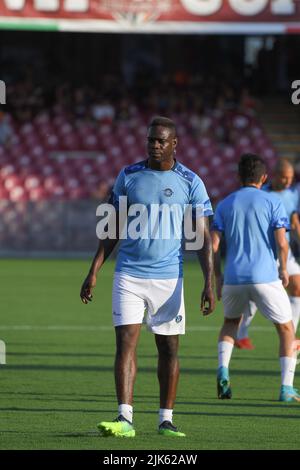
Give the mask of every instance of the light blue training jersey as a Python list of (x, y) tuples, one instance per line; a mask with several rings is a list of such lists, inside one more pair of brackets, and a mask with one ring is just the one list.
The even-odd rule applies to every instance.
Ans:
[(279, 197), (275, 194), (266, 192), (253, 187), (244, 187), (231, 194), (219, 203), (216, 209), (212, 229), (224, 233), (226, 244), (226, 256), (224, 278), (224, 284), (231, 285), (269, 283), (279, 279), (278, 274), (276, 247), (274, 230), (283, 227), (289, 230), (289, 222), (286, 211)]
[[(118, 176), (112, 191), (111, 200), (115, 208), (119, 210), (119, 196), (127, 196), (128, 225), (125, 239), (121, 239), (117, 258), (116, 271), (128, 274), (137, 278), (168, 279), (182, 277), (183, 271), (183, 221), (185, 205), (192, 205), (193, 217), (204, 216), (209, 216), (213, 214), (211, 203), (204, 185), (199, 176), (181, 164), (177, 162), (170, 171), (159, 171), (148, 168), (147, 160), (125, 167)], [(141, 232), (141, 236), (136, 239), (131, 230), (132, 226), (136, 228), (136, 217), (130, 212), (135, 208), (134, 204), (143, 204), (146, 208), (145, 216), (148, 221), (148, 226)], [(166, 209), (166, 218), (161, 210), (157, 219), (157, 205), (163, 205)], [(161, 224), (160, 229), (156, 230), (153, 221), (155, 217)], [(175, 204), (177, 205), (174, 211), (167, 211)]]
[[(292, 186), (282, 191), (273, 191), (270, 184), (265, 184), (262, 189), (270, 193), (273, 193), (277, 195), (281, 198), (283, 204), (286, 210), (289, 222), (291, 222), (291, 218), (294, 213), (298, 212), (299, 206), (299, 193), (296, 187)], [(290, 239), (290, 235), (291, 234), (287, 233), (287, 238), (289, 242)]]

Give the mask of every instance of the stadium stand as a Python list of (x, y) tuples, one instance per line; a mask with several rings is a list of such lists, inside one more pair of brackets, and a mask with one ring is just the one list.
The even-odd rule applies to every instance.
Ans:
[(245, 62), (245, 38), (190, 36), (142, 36), (133, 44), (130, 35), (106, 35), (66, 34), (60, 35), (40, 34), (38, 42), (34, 33), (27, 34), (1, 31), (2, 43), (7, 45), (0, 50), (0, 64), (5, 73), (2, 77), (6, 82), (7, 104), (1, 108), (0, 119), (0, 251), (3, 256), (32, 256), (33, 251), (65, 256), (95, 250), (96, 207), (107, 195), (121, 167), (145, 159), (145, 140), (149, 121), (155, 115), (167, 115), (177, 123), (179, 139), (177, 158), (203, 178), (213, 203), (237, 188), (236, 165), (242, 152), (256, 152), (264, 156), (271, 168), (280, 151), (272, 142), (265, 102), (269, 94), (276, 95), (279, 85), (280, 67), (267, 68), (269, 80), (263, 80), (265, 65)]
[[(148, 103), (137, 104), (137, 100), (131, 97), (122, 98), (117, 101), (99, 100), (92, 104), (88, 104), (88, 99), (83, 90), (78, 89), (72, 90), (72, 96), (76, 98), (71, 110), (68, 105), (65, 93), (63, 100), (60, 96), (51, 108), (39, 109), (36, 113), (27, 105), (28, 112), (21, 115), (17, 107), (2, 117), (6, 127), (7, 142), (0, 146), (0, 196), (2, 200), (18, 201), (75, 200), (99, 197), (98, 187), (102, 187), (100, 193), (103, 197), (103, 184), (107, 183), (107, 190), (123, 166), (145, 158), (145, 139), (148, 121), (157, 112), (166, 113), (177, 123), (179, 138), (178, 159), (204, 178), (213, 200), (217, 200), (236, 188), (237, 182), (235, 177), (236, 163), (241, 153), (248, 152), (256, 152), (262, 155), (272, 164), (277, 156), (275, 149), (257, 117), (251, 101), (231, 98), (232, 90), (225, 89), (224, 95), (216, 97), (214, 105), (200, 103), (195, 91), (187, 97), (187, 90), (179, 87), (176, 94), (167, 97), (168, 103), (164, 94), (151, 93)], [(191, 105), (194, 97), (197, 105)]]

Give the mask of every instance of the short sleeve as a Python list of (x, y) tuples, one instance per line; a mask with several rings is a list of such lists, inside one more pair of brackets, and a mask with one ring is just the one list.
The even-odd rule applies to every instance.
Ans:
[(192, 183), (191, 191), (190, 196), (190, 201), (189, 201), (192, 206), (192, 214), (194, 219), (198, 217), (205, 217), (213, 215), (213, 211), (210, 200), (208, 195), (204, 184), (202, 180), (196, 175)]
[(297, 183), (295, 186), (296, 197), (297, 207), (297, 212), (300, 213), (300, 183)]
[(294, 202), (294, 209), (292, 213), (299, 213), (299, 207), (300, 203), (299, 198), (299, 190), (296, 186), (293, 188)]
[(272, 210), (272, 216), (271, 225), (274, 230), (281, 228), (286, 228), (287, 232), (288, 231), (290, 230), (290, 226), (289, 219), (283, 204), (279, 198), (277, 199), (273, 205)]
[(116, 180), (114, 185), (109, 199), (109, 203), (111, 203), (115, 208), (117, 211), (119, 208), (119, 197), (121, 196), (125, 196), (126, 194), (125, 179), (125, 173), (123, 169), (119, 174)]
[(213, 230), (223, 232), (225, 231), (225, 228), (224, 221), (220, 204), (218, 204), (216, 208), (216, 210), (211, 228), (212, 232)]

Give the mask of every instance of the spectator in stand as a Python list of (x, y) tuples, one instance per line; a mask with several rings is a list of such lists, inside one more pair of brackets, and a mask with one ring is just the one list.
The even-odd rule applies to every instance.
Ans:
[(115, 110), (112, 104), (106, 99), (101, 99), (101, 98), (97, 100), (97, 102), (92, 106), (91, 110), (91, 114), (93, 119), (98, 122), (111, 124), (113, 121), (115, 117)]
[(251, 95), (249, 88), (245, 87), (246, 88), (243, 88), (240, 95), (239, 106), (239, 107), (242, 112), (245, 111), (249, 112), (250, 110), (254, 115), (260, 106), (260, 102), (255, 98)]

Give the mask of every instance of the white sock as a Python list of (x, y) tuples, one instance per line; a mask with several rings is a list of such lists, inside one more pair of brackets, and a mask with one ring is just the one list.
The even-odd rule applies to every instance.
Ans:
[(280, 357), (281, 373), (281, 383), (282, 385), (293, 386), (294, 376), (296, 365), (297, 360), (292, 357), (288, 357), (284, 356), (286, 357)]
[(118, 414), (121, 415), (131, 423), (132, 423), (133, 419), (133, 408), (131, 405), (125, 404), (120, 404), (118, 407)]
[(173, 409), (161, 409), (160, 407), (159, 414), (159, 425), (163, 423), (165, 421), (170, 421), (172, 424)]
[(239, 328), (237, 336), (238, 340), (249, 337), (248, 333), (248, 329), (255, 315), (257, 310), (257, 306), (256, 305), (253, 301), (249, 301), (247, 311), (245, 311), (242, 317), (242, 321)]
[(219, 369), (222, 366), (228, 368), (232, 353), (233, 348), (234, 344), (226, 341), (222, 341), (218, 343), (218, 365)]
[(290, 300), (292, 312), (292, 316), (295, 332), (296, 333), (300, 318), (300, 297), (298, 297), (290, 296), (289, 298)]
[(243, 315), (242, 321), (239, 328), (237, 336), (238, 340), (249, 337), (248, 336), (248, 329), (253, 317)]

